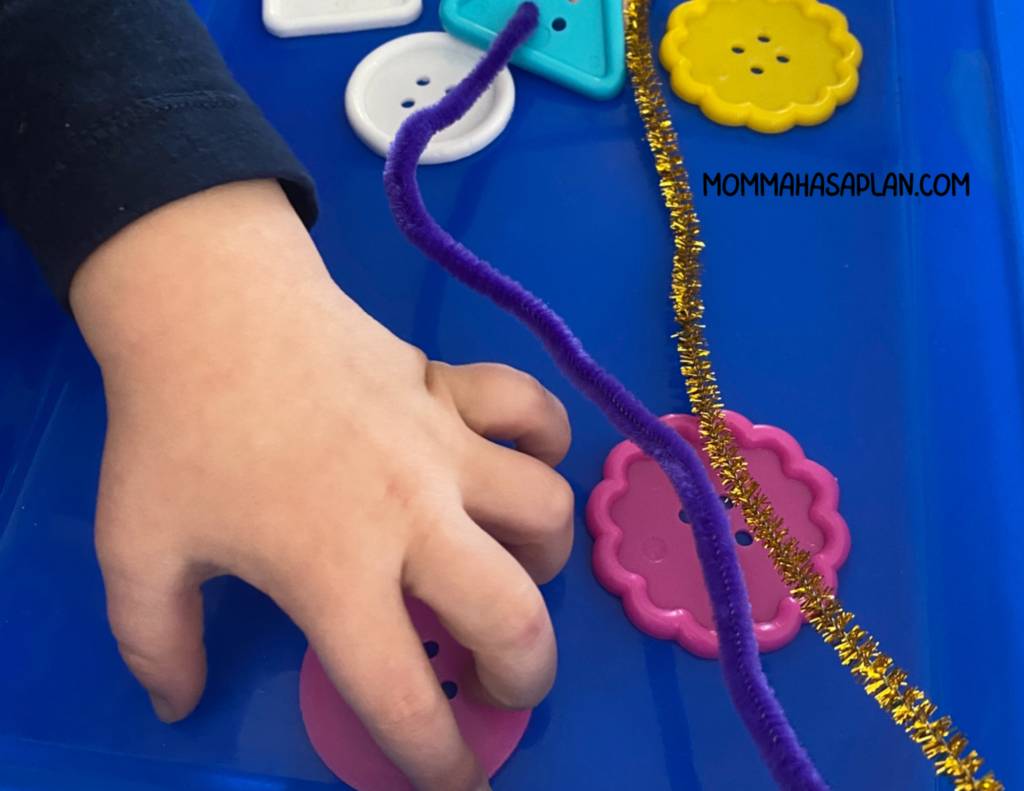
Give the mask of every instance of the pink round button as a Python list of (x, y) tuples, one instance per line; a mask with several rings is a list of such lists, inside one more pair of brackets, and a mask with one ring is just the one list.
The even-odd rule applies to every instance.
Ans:
[[(628, 618), (642, 631), (658, 638), (674, 639), (697, 656), (713, 658), (719, 655), (711, 608), (688, 519), (665, 473), (629, 441), (617, 445), (605, 460), (604, 479), (593, 491), (587, 506), (587, 523), (595, 541), (593, 561), (595, 575), (605, 588), (622, 597)], [(771, 426), (755, 426), (739, 414), (726, 411), (726, 419), (751, 472), (791, 533), (810, 554), (815, 568), (829, 587), (837, 586), (837, 571), (845, 561), (851, 545), (848, 527), (838, 512), (838, 482), (825, 468), (807, 459), (797, 442), (788, 433)], [(726, 505), (750, 599), (758, 644), (761, 651), (778, 650), (794, 638), (805, 618), (772, 565), (766, 550), (752, 538), (739, 507), (733, 507), (701, 446), (697, 418), (687, 415), (669, 415), (662, 418), (696, 449)]]
[[(327, 767), (343, 781), (358, 791), (413, 791), (412, 785), (381, 751), (356, 715), (337, 692), (313, 650), (309, 649), (305, 655), (300, 675), (300, 705), (304, 723), (312, 745)], [(440, 683), (449, 697), (453, 712), (464, 739), (480, 760), (489, 776), (493, 776), (509, 757), (522, 737), (530, 717), (530, 711), (504, 711), (476, 701), (461, 693), (459, 682), (472, 661), (471, 653), (455, 641), (441, 625), (435, 614), (420, 600), (406, 597), (406, 606)]]

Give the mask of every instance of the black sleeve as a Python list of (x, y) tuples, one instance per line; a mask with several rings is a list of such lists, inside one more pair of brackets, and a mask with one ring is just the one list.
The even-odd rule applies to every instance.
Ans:
[(239, 180), (277, 177), (307, 228), (315, 222), (318, 208), (311, 178), (276, 131), (231, 76), (215, 46), (188, 0), (0, 0), (0, 210), (32, 249), (52, 289), (66, 310), (68, 290), (75, 270), (93, 250), (127, 224), (166, 203), (207, 188)]

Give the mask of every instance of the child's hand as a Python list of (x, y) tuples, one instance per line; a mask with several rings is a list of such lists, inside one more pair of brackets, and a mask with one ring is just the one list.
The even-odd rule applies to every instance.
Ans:
[[(459, 734), (448, 704), (402, 604), (403, 590), (429, 603), (456, 639), (474, 651), (478, 678), (469, 682), (476, 693), (503, 707), (531, 707), (548, 692), (555, 674), (556, 650), (551, 624), (536, 583), (551, 579), (566, 561), (572, 542), (572, 492), (552, 469), (569, 447), (570, 429), (563, 406), (528, 375), (495, 365), (453, 367), (431, 362), (365, 314), (332, 283), (312, 242), (275, 182), (255, 182), (225, 186), (173, 203), (132, 224), (96, 251), (75, 277), (71, 296), (76, 318), (103, 371), (109, 418), (96, 518), (96, 546), (107, 590), (110, 622), (126, 662), (150, 693), (159, 717), (170, 722), (188, 715), (201, 695), (205, 677), (200, 583), (216, 575), (235, 574), (269, 594), (306, 633), (338, 688), (388, 754), (421, 790), (461, 791), (488, 787), (483, 772)], [(484, 439), (515, 439), (519, 453)]]

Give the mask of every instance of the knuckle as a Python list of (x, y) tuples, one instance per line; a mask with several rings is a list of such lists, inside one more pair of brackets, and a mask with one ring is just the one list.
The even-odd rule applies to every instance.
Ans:
[(531, 591), (520, 595), (505, 616), (505, 638), (510, 649), (519, 652), (529, 652), (536, 648), (546, 639), (551, 630), (550, 619), (543, 599), (535, 588), (531, 585)]
[(518, 372), (519, 376), (518, 382), (519, 386), (521, 407), (526, 414), (532, 418), (539, 420), (547, 418), (551, 409), (551, 396), (548, 390), (534, 377), (526, 373)]
[(502, 396), (502, 400), (515, 407), (525, 415), (537, 419), (543, 418), (550, 409), (550, 393), (533, 375), (511, 366), (499, 363), (486, 363), (491, 386)]
[(436, 372), (436, 368), (429, 359), (427, 355), (419, 348), (410, 344), (405, 344), (403, 351), (407, 356), (404, 359), (411, 370), (415, 371), (418, 376), (426, 383), (432, 374)]
[(474, 370), (488, 378), (494, 380), (505, 380), (517, 378), (525, 375), (522, 371), (504, 363), (494, 362), (481, 362), (466, 367)]
[(544, 521), (549, 531), (553, 534), (560, 535), (565, 532), (571, 532), (573, 525), (573, 517), (575, 505), (575, 495), (569, 483), (562, 476), (556, 476), (543, 505), (545, 517)]
[(555, 642), (548, 613), (539, 592), (534, 586), (535, 596), (520, 594), (515, 602), (508, 604), (502, 613), (503, 628), (501, 637), (489, 647), (483, 658), (477, 656), (477, 668), (481, 682), (491, 703), (505, 710), (519, 710), (533, 707), (545, 697), (552, 687), (557, 663)]

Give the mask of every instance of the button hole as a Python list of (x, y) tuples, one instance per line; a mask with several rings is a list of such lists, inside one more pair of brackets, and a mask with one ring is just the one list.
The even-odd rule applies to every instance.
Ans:
[(401, 106), (406, 109), (411, 108), (415, 105), (415, 101), (412, 99), (407, 99), (401, 102)]
[(783, 63), (787, 63), (789, 62), (789, 58), (785, 56), (781, 55), (780, 55), (776, 58), (778, 62)]
[(559, 17), (553, 20), (552, 24), (552, 28), (556, 31), (562, 31), (566, 28), (567, 24), (564, 18)]
[(763, 74), (763, 69), (759, 67), (755, 66), (750, 69), (753, 74), (758, 75)]
[(432, 659), (438, 655), (439, 651), (439, 644), (435, 641), (430, 640), (422, 643), (428, 658)]
[(738, 545), (746, 547), (753, 544), (754, 540), (751, 534), (748, 531), (742, 530), (735, 533), (735, 539)]
[(734, 46), (730, 49), (735, 53), (737, 54), (741, 54), (745, 51), (742, 47), (738, 46)]
[(441, 682), (441, 686), (447, 698), (451, 701), (458, 693), (458, 688), (456, 683), (447, 679), (446, 681)]
[(762, 34), (757, 36), (758, 41), (765, 43), (769, 42), (770, 38), (765, 34)]
[(420, 78), (415, 83), (420, 86), (427, 86), (430, 82), (430, 78), (425, 76)]

